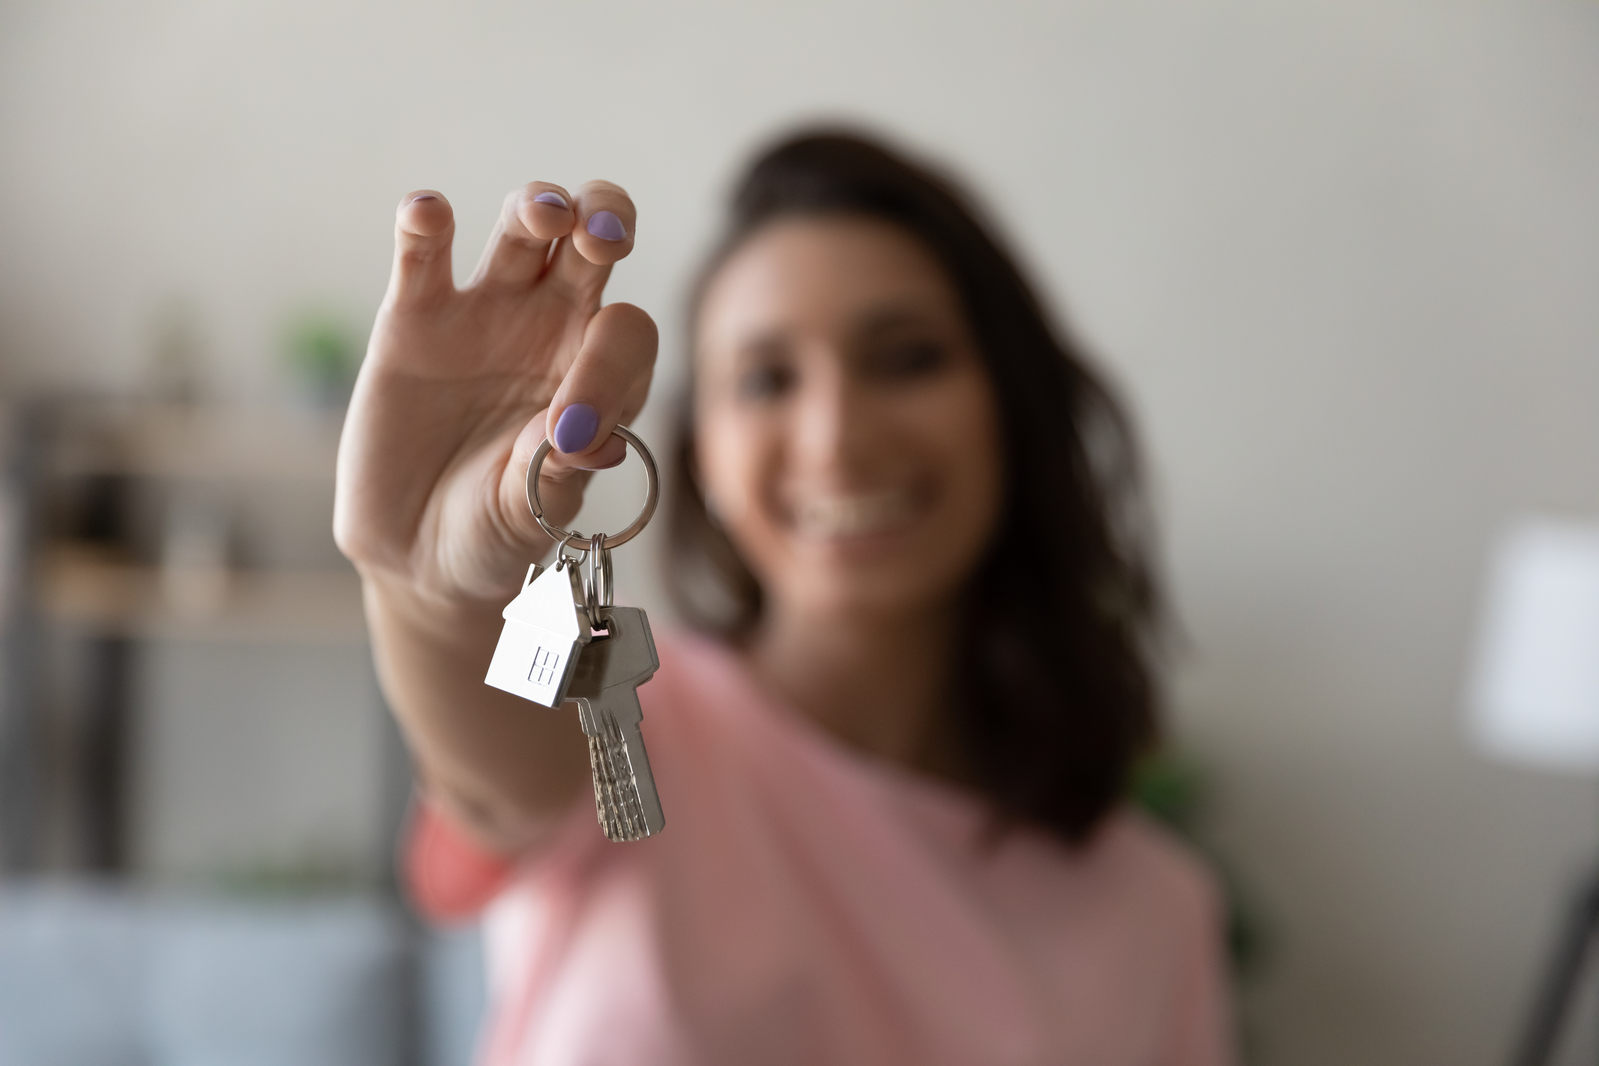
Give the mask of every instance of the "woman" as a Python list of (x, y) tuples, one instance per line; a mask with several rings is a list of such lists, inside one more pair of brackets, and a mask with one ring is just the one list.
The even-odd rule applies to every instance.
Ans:
[(651, 762), (670, 824), (642, 844), (608, 845), (593, 822), (585, 744), (573, 714), (545, 710), (482, 684), (506, 603), (529, 560), (551, 553), (522, 496), (529, 456), (550, 435), (541, 494), (558, 524), (576, 513), (588, 472), (621, 463), (625, 446), (610, 430), (634, 416), (646, 397), (656, 346), (655, 326), (639, 308), (599, 302), (610, 267), (632, 250), (635, 210), (621, 188), (594, 182), (576, 193), (538, 182), (510, 195), (472, 283), (457, 292), (450, 275), (451, 212), (438, 193), (412, 194), (399, 207), (395, 269), (351, 407), (340, 455), (336, 536), (362, 573), (379, 674), (414, 751), (422, 796), (410, 846), (418, 901), (439, 916), (486, 906), (493, 1000), (482, 1053), (488, 1063), (971, 1063), (1212, 1064), (1230, 1059), (1215, 901), (1206, 878), (1176, 846), (1121, 805), (1129, 770), (1156, 728), (1148, 643), (1155, 603), (1142, 546), (1130, 438), (1113, 402), (1080, 357), (1057, 339), (1019, 272), (958, 194), (939, 178), (866, 140), (823, 134), (787, 141), (759, 159), (736, 193), (730, 227), (694, 295), (692, 389), (685, 409), (666, 573), (696, 634), (660, 637), (660, 672), (640, 690)]

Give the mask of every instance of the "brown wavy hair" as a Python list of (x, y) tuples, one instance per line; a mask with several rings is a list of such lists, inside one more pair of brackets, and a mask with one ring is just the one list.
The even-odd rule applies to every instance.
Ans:
[[(949, 179), (868, 137), (826, 130), (790, 137), (760, 154), (735, 188), (728, 225), (691, 296), (690, 330), (707, 284), (731, 253), (759, 229), (781, 218), (833, 215), (867, 216), (900, 226), (930, 248), (955, 284), (994, 385), (1004, 437), (1006, 492), (1000, 528), (966, 584), (963, 612), (971, 656), (951, 705), (969, 779), (1007, 818), (1041, 825), (1074, 843), (1084, 840), (1126, 793), (1133, 764), (1156, 739), (1158, 720), (1154, 664), (1160, 616), (1138, 452), (1124, 410), (1075, 342), (1054, 326), (1014, 261), (968, 199)], [(695, 475), (692, 382), (680, 402), (664, 565), (668, 589), (687, 624), (734, 643), (751, 632), (763, 609), (762, 587), (708, 512)]]

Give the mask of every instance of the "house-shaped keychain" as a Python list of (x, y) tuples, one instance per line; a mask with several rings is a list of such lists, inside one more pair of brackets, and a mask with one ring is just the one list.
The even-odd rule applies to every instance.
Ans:
[(564, 700), (580, 651), (592, 639), (583, 589), (575, 561), (560, 557), (552, 567), (531, 566), (521, 592), (501, 612), (506, 621), (485, 680), (487, 684), (548, 707), (558, 707)]

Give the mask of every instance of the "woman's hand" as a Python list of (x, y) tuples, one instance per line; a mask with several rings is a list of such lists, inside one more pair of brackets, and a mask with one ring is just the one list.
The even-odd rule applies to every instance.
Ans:
[(636, 215), (627, 193), (611, 183), (589, 182), (574, 197), (558, 186), (536, 181), (509, 196), (472, 281), (458, 290), (452, 280), (453, 212), (437, 192), (413, 193), (398, 208), (393, 273), (350, 404), (339, 454), (334, 536), (365, 576), (396, 580), (433, 602), (485, 601), (500, 606), (514, 593), (529, 561), (544, 556), (551, 544), (530, 515), (524, 490), (526, 464), (547, 435), (557, 446), (543, 467), (541, 492), (552, 520), (564, 525), (579, 509), (586, 470), (615, 465), (625, 457), (625, 446), (610, 430), (635, 416), (646, 398), (657, 347), (656, 327), (643, 311), (630, 305), (599, 303), (611, 266), (631, 252)]
[(553, 184), (533, 183), (508, 197), (476, 273), (464, 289), (454, 287), (451, 267), (452, 211), (439, 193), (408, 195), (397, 212), (395, 266), (346, 418), (339, 454), (334, 529), (339, 546), (361, 572), (376, 666), (389, 702), (404, 729), (427, 795), (485, 843), (510, 854), (529, 848), (588, 787), (587, 747), (574, 715), (547, 710), (485, 685), (483, 678), (502, 625), (500, 613), (532, 562), (552, 547), (530, 514), (523, 486), (530, 456), (547, 435), (557, 444), (541, 473), (541, 493), (551, 519), (564, 526), (577, 512), (587, 471), (621, 463), (626, 445), (610, 431), (636, 414), (646, 398), (658, 341), (654, 323), (636, 306), (599, 304), (610, 267), (632, 249), (635, 210), (623, 189), (598, 181), (572, 196)]

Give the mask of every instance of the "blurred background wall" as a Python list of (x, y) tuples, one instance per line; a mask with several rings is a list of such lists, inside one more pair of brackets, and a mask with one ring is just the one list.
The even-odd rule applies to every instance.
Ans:
[[(1212, 826), (1271, 919), (1276, 950), (1249, 1006), (1262, 1063), (1472, 1064), (1502, 1059), (1570, 884), (1599, 846), (1599, 798), (1591, 781), (1495, 766), (1469, 749), (1459, 710), (1489, 543), (1522, 510), (1599, 514), (1599, 4), (1569, 3), (1268, 2), (840, 3), (378, 4), (349, 1), (11, 3), (0, 6), (0, 355), (11, 396), (64, 387), (137, 391), (151, 379), (164, 309), (188, 309), (204, 396), (261, 403), (293, 392), (279, 357), (284, 318), (311, 302), (368, 322), (386, 282), (393, 205), (412, 187), (439, 188), (458, 209), (458, 276), (469, 271), (505, 192), (528, 179), (619, 181), (639, 203), (638, 247), (609, 290), (654, 312), (666, 338), (656, 391), (640, 425), (653, 442), (682, 363), (679, 304), (687, 275), (713, 231), (725, 183), (754, 143), (797, 121), (836, 117), (865, 122), (951, 164), (981, 192), (1056, 304), (1120, 379), (1150, 444), (1177, 606), (1189, 636), (1174, 692), (1181, 733), (1215, 780)], [(621, 589), (659, 611), (648, 548), (618, 553)], [(594, 506), (603, 521), (632, 507), (626, 477), (614, 478)]]

